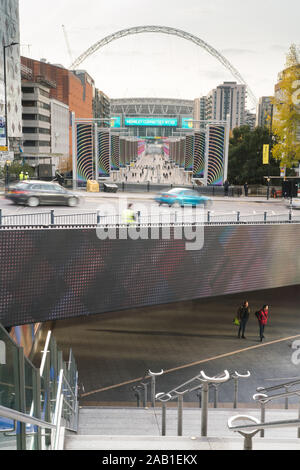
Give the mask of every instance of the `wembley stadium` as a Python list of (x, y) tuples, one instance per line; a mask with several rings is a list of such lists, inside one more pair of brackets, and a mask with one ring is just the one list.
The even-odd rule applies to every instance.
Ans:
[(163, 137), (169, 137), (175, 135), (182, 129), (189, 130), (194, 110), (194, 101), (190, 100), (159, 98), (126, 98), (124, 99), (111, 99), (111, 106), (112, 127), (115, 129), (127, 129), (128, 135), (138, 137), (158, 138)]

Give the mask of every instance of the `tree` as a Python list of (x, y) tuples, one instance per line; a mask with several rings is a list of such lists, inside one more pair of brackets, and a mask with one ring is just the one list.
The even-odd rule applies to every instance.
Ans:
[(276, 138), (276, 142), (272, 150), (273, 157), (280, 162), (280, 166), (287, 166), (289, 169), (300, 162), (300, 65), (298, 52), (296, 46), (292, 45), (287, 56), (286, 65), (286, 69), (282, 72), (273, 103), (274, 108), (273, 131)]
[(233, 130), (233, 135), (230, 140), (228, 178), (231, 184), (240, 185), (244, 185), (246, 181), (249, 184), (263, 184), (265, 181), (264, 177), (268, 176), (268, 171), (270, 176), (280, 176), (280, 164), (271, 156), (269, 168), (265, 165), (263, 165), (263, 144), (269, 144), (271, 139), (270, 136), (269, 129), (265, 127), (257, 127), (252, 131), (249, 126), (242, 126)]

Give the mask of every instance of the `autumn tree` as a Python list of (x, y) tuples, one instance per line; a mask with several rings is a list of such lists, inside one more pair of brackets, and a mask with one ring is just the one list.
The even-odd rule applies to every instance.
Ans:
[(299, 164), (300, 160), (300, 67), (299, 54), (296, 46), (292, 45), (287, 55), (286, 68), (280, 75), (280, 81), (277, 87), (273, 104), (274, 108), (273, 125), (273, 133), (275, 137), (275, 141), (272, 150), (273, 157), (280, 162), (280, 166), (287, 166), (287, 169)]

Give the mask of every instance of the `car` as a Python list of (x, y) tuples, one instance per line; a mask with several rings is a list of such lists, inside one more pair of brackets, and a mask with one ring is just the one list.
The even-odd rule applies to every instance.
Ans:
[(293, 198), (292, 203), (289, 201), (287, 204), (287, 206), (292, 208), (293, 209), (300, 209), (300, 198)]
[(40, 205), (67, 205), (70, 207), (74, 207), (78, 205), (80, 200), (78, 196), (55, 183), (42, 181), (31, 181), (30, 180), (17, 183), (14, 187), (10, 187), (5, 197), (7, 199), (16, 204), (22, 204), (27, 205), (30, 207), (37, 207)]
[(167, 192), (162, 192), (155, 197), (155, 201), (160, 205), (165, 204), (169, 205), (169, 207), (176, 207), (193, 206), (191, 207), (203, 206), (207, 208), (211, 207), (212, 203), (211, 199), (201, 195), (197, 192), (190, 189), (177, 188), (171, 190)]

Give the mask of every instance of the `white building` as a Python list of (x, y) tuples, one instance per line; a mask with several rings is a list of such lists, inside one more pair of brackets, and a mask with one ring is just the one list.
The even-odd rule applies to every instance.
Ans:
[(69, 155), (69, 128), (70, 122), (69, 107), (63, 103), (54, 99), (50, 99), (51, 119), (51, 150), (53, 163), (55, 167), (64, 170), (67, 166)]
[(227, 116), (230, 115), (230, 130), (234, 129), (235, 127), (239, 127), (245, 124), (246, 112), (246, 85), (239, 85), (235, 82), (225, 82), (214, 89), (207, 95), (206, 104), (206, 120), (226, 120)]
[[(7, 100), (8, 124), (8, 134), (11, 151), (19, 152), (19, 146), (22, 135), (22, 119), (21, 96), (20, 50), (19, 44), (6, 48), (6, 68), (7, 78), (6, 82)], [(19, 18), (19, 0), (0, 0), (0, 36), (1, 40), (0, 53), (0, 121), (2, 124), (0, 127), (0, 146), (5, 146), (6, 141), (5, 132), (5, 95), (4, 72), (4, 51), (3, 46), (8, 46), (13, 43), (20, 43)]]

